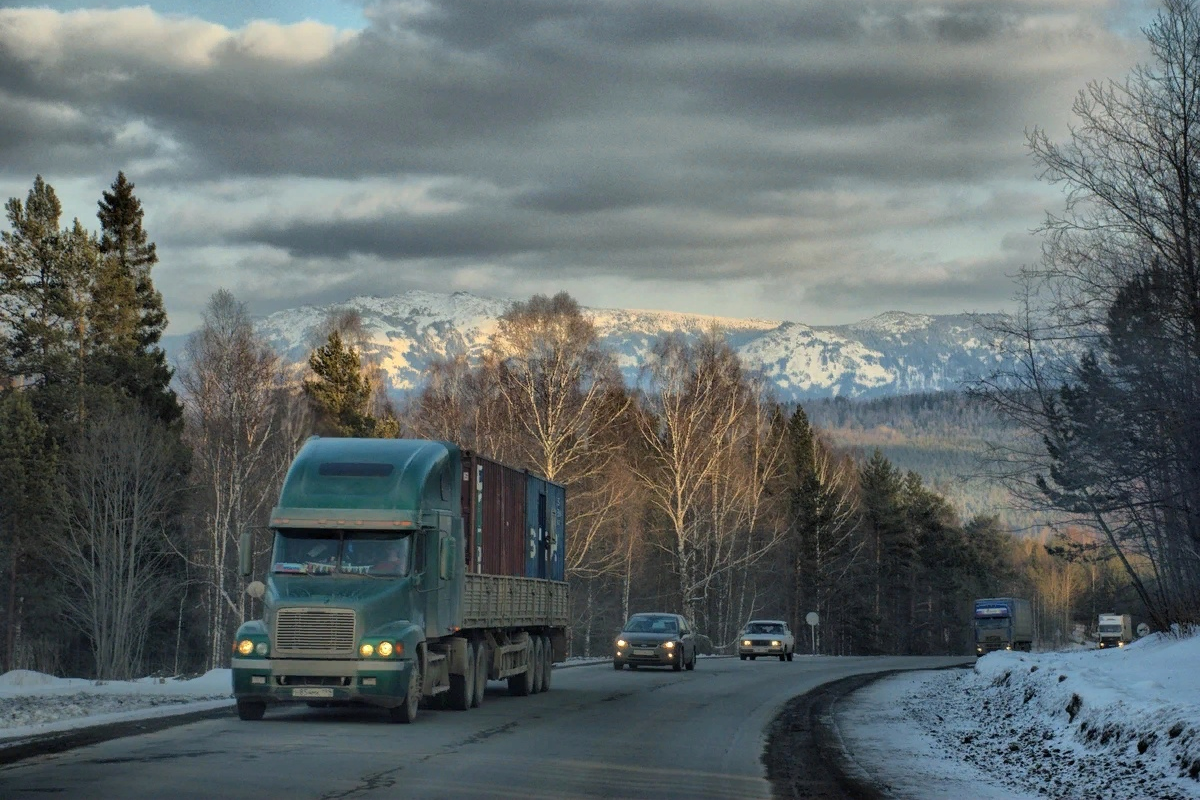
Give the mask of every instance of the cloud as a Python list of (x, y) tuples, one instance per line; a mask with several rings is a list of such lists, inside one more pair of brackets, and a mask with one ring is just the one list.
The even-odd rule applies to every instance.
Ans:
[[(1088, 0), (843, 2), (752, 0), (633, 0), (580, 4), (534, 0), (371, 4), (366, 29), (352, 32), (318, 22), (251, 21), (238, 29), (145, 7), (107, 10), (0, 9), (0, 182), (27, 186), (36, 173), (51, 181), (92, 179), (97, 197), (121, 168), (137, 183), (163, 257), (160, 276), (186, 262), (215, 286), (243, 283), (282, 308), (304, 295), (281, 280), (264, 286), (240, 272), (262, 262), (292, 270), (331, 293), (355, 286), (407, 287), (449, 276), (503, 276), (510, 286), (592, 286), (598, 297), (620, 297), (595, 280), (622, 281), (635, 305), (706, 311), (680, 302), (727, 305), (733, 284), (745, 291), (743, 305), (768, 318), (817, 302), (875, 312), (874, 276), (904, 292), (905, 278), (878, 272), (895, 263), (942, 265), (946, 281), (914, 284), (914, 296), (999, 306), (1010, 294), (972, 265), (994, 263), (1014, 271), (1004, 238), (1036, 226), (1056, 195), (1039, 184), (1024, 147), (1024, 131), (1035, 124), (1062, 132), (1075, 94), (1089, 79), (1121, 76), (1135, 61), (1140, 43), (1105, 28), (1108, 4)], [(169, 312), (201, 301), (166, 295)], [(941, 296), (934, 284), (958, 289)]]

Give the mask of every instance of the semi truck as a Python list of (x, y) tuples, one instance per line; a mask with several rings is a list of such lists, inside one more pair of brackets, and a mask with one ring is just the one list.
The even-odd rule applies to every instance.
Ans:
[(1033, 619), (1030, 601), (1023, 598), (1001, 597), (977, 599), (974, 604), (974, 637), (976, 656), (999, 650), (1031, 651), (1033, 641)]
[(1103, 649), (1109, 647), (1122, 647), (1134, 640), (1131, 614), (1111, 614), (1098, 615), (1098, 648)]
[[(269, 523), (272, 539), (264, 579), (250, 582), (246, 592), (262, 602), (263, 618), (242, 623), (235, 636), (231, 665), (233, 692), (241, 720), (260, 720), (268, 707), (294, 702), (318, 706), (358, 704), (384, 709), (392, 722), (413, 723), (420, 708), (449, 708), (464, 711), (481, 705), (488, 680), (504, 680), (511, 695), (526, 695), (550, 690), (552, 663), (566, 660), (569, 589), (564, 579), (566, 491), (562, 485), (440, 440), (313, 437), (304, 444), (289, 467)], [(244, 532), (240, 541), (240, 570), (245, 577), (253, 575), (253, 536)]]

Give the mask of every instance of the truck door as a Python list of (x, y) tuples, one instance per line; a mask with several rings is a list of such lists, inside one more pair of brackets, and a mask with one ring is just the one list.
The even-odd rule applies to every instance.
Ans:
[(547, 497), (545, 492), (540, 492), (538, 499), (538, 527), (539, 531), (537, 552), (538, 566), (537, 577), (544, 579), (548, 578), (548, 565), (547, 561), (548, 551), (548, 545)]

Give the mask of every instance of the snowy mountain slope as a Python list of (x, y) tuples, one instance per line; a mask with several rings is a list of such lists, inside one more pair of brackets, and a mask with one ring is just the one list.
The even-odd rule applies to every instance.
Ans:
[[(713, 325), (719, 326), (750, 368), (762, 370), (782, 401), (792, 401), (822, 397), (874, 397), (961, 388), (963, 382), (992, 371), (998, 363), (990, 338), (976, 318), (966, 315), (933, 316), (890, 312), (855, 324), (839, 326), (810, 326), (792, 321), (732, 318), (647, 310), (583, 309), (596, 324), (603, 343), (612, 349), (625, 376), (632, 381), (658, 338), (668, 333), (694, 338)], [(324, 340), (323, 329), (330, 316), (344, 309), (359, 312), (368, 342), (367, 349), (387, 372), (394, 392), (400, 395), (419, 386), (426, 366), (434, 359), (463, 354), (472, 359), (480, 354), (510, 301), (481, 298), (464, 292), (449, 294), (412, 291), (389, 297), (359, 296), (342, 303), (295, 308), (277, 312), (256, 323), (259, 331), (288, 361), (303, 362)]]

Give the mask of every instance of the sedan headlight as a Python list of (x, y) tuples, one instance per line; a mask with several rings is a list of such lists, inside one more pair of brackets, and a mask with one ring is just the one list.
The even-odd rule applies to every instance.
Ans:
[(773, 640), (771, 644), (771, 646), (776, 647), (780, 646), (780, 641)]
[(676, 641), (667, 641), (662, 644), (667, 649), (673, 649), (676, 645)]
[(751, 647), (753, 643), (749, 640), (742, 640), (742, 645), (746, 647)]
[(617, 639), (616, 644), (617, 648), (623, 648), (627, 647), (628, 643), (623, 639)]

